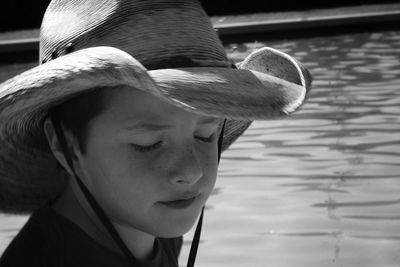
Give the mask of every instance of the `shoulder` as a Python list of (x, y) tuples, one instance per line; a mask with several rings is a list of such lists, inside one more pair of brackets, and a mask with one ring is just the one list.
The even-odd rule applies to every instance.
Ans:
[(18, 266), (41, 267), (96, 266), (128, 266), (126, 259), (122, 256), (103, 247), (95, 241), (76, 224), (49, 208), (44, 208), (34, 213), (8, 247), (4, 253), (0, 260), (0, 267)]
[(56, 226), (57, 224), (55, 219), (48, 210), (44, 209), (34, 212), (22, 229), (12, 241), (3, 254), (0, 260), (0, 267), (15, 266), (59, 266), (58, 261), (60, 257), (60, 234)]

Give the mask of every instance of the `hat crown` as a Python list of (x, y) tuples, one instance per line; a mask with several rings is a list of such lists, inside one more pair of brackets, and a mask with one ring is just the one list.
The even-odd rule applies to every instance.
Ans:
[(142, 63), (146, 68), (151, 69), (174, 67), (211, 66), (229, 65), (225, 51), (209, 19), (200, 4), (197, 0), (100, 0), (93, 1), (80, 0), (52, 0), (43, 18), (40, 35), (40, 61), (45, 62), (74, 50), (97, 46), (110, 46), (118, 48), (128, 53)]

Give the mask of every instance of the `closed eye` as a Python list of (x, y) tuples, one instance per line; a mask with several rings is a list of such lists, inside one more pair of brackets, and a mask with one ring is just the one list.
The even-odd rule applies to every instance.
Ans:
[(132, 143), (130, 145), (135, 151), (140, 152), (147, 152), (152, 151), (157, 149), (161, 146), (162, 142), (163, 141), (159, 141), (155, 143), (150, 145), (140, 145)]
[(216, 134), (214, 132), (211, 136), (207, 137), (195, 136), (195, 138), (203, 142), (210, 143), (212, 143), (214, 141), (215, 137)]

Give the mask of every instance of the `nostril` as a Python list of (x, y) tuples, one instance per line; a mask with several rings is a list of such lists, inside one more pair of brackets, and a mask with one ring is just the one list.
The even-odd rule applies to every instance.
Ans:
[(176, 178), (174, 182), (177, 184), (191, 184), (197, 182), (198, 178), (197, 178), (193, 176), (188, 176), (185, 178), (181, 178), (183, 177)]
[(188, 184), (188, 182), (182, 179), (177, 179), (176, 183), (181, 184)]
[(176, 175), (171, 181), (176, 184), (185, 185), (195, 184), (198, 181), (202, 178), (203, 174), (202, 170), (197, 166), (195, 169), (188, 168), (188, 169), (181, 170), (181, 174), (180, 175)]

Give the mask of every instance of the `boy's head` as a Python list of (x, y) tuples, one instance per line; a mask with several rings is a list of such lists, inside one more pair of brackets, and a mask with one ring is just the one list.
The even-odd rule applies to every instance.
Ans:
[[(196, 114), (176, 107), (142, 91), (126, 87), (115, 87), (113, 88), (101, 88), (69, 101), (55, 108), (50, 115), (56, 117), (62, 124), (73, 160), (75, 172), (86, 185), (114, 223), (135, 228), (155, 236), (170, 237), (182, 235), (191, 228), (212, 190), (215, 182), (218, 160), (218, 141), (221, 119)], [(59, 145), (51, 120), (47, 118), (44, 128), (50, 146), (55, 156), (64, 167), (68, 168), (65, 164), (64, 154)]]
[[(53, 0), (46, 11), (41, 27), (40, 56), (42, 64), (0, 85), (0, 188), (1, 210), (10, 212), (29, 212), (56, 198), (65, 188), (65, 172), (60, 172), (43, 130), (43, 123), (49, 112), (62, 121), (67, 135), (75, 144), (76, 159), (81, 163), (91, 155), (99, 157), (104, 155), (93, 155), (91, 144), (107, 133), (95, 128), (97, 122), (114, 109), (110, 108), (126, 88), (153, 98), (164, 105), (149, 105), (145, 107), (146, 114), (163, 113), (158, 117), (167, 121), (164, 116), (178, 117), (182, 115), (181, 120), (168, 122), (178, 124), (168, 130), (181, 128), (183, 120), (186, 124), (185, 131), (177, 132), (176, 137), (182, 136), (181, 145), (169, 147), (183, 150), (164, 159), (173, 162), (182, 154), (190, 158), (186, 136), (196, 136), (208, 150), (210, 144), (199, 133), (203, 134), (203, 121), (199, 118), (218, 117), (226, 119), (221, 152), (230, 146), (248, 127), (253, 119), (269, 119), (294, 112), (305, 101), (310, 84), (310, 79), (305, 68), (290, 56), (271, 48), (262, 48), (253, 52), (236, 67), (228, 57), (208, 17), (197, 0), (156, 1), (146, 0), (103, 0), (99, 1), (75, 0)], [(148, 140), (138, 146), (132, 141), (131, 149), (132, 155), (141, 155), (138, 159), (144, 159), (163, 150), (170, 141)], [(131, 102), (125, 114), (140, 112), (139, 107), (145, 108), (141, 102), (135, 107)], [(45, 126), (48, 139), (52, 142), (49, 124), (48, 119)], [(73, 96), (77, 97), (75, 104), (61, 104)], [(95, 104), (86, 109), (86, 103), (91, 98), (96, 98)], [(99, 148), (112, 141), (105, 138), (104, 143), (97, 143)], [(156, 159), (146, 166), (153, 172), (153, 164), (157, 163)], [(115, 118), (103, 123), (117, 123)], [(74, 109), (76, 103), (80, 103), (81, 109)], [(185, 121), (189, 116), (195, 125)], [(108, 87), (115, 87), (115, 94)], [(198, 159), (201, 164), (209, 163)], [(163, 107), (171, 104), (169, 109)]]

